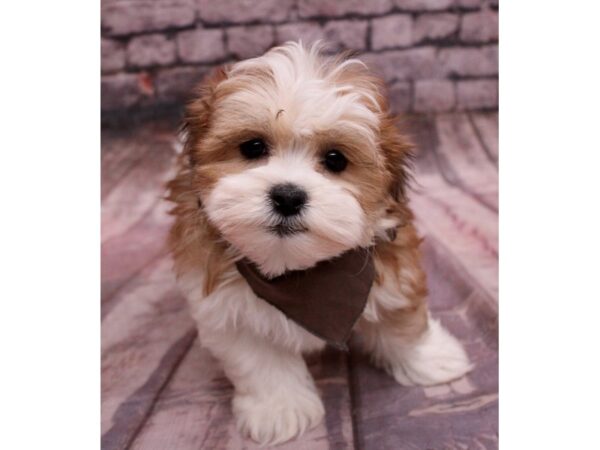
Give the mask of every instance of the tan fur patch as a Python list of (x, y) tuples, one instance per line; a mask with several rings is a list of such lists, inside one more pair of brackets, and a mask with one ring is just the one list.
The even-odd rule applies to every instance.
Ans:
[[(380, 319), (381, 324), (406, 338), (410, 337), (417, 338), (427, 327), (427, 313), (426, 302), (427, 292), (426, 275), (422, 268), (419, 248), (421, 241), (418, 237), (413, 225), (409, 224), (399, 229), (395, 240), (391, 242), (379, 242), (374, 251), (374, 257), (377, 276), (375, 283), (393, 285), (399, 297), (408, 300), (409, 306), (387, 309), (375, 303), (377, 315)], [(391, 274), (390, 279), (384, 278), (384, 274)]]

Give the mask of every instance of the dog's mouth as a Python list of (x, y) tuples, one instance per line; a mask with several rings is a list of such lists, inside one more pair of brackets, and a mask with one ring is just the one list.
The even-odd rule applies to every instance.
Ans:
[(275, 234), (279, 237), (286, 237), (300, 233), (308, 231), (308, 228), (301, 224), (283, 220), (278, 223), (269, 227), (269, 231)]

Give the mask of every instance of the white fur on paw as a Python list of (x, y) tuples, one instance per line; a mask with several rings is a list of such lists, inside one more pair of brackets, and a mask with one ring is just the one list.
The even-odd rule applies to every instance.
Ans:
[(233, 408), (236, 420), (237, 426), (241, 433), (262, 445), (274, 445), (287, 441), (296, 437), (320, 423), (324, 415), (324, 408), (321, 400), (315, 392), (306, 388), (275, 392), (271, 396), (236, 395), (233, 400)]
[(461, 377), (471, 370), (472, 366), (464, 349), (457, 339), (444, 329), (437, 320), (430, 319), (428, 331), (412, 346), (402, 350), (400, 359), (391, 365), (391, 370), (395, 379), (401, 384), (408, 386), (415, 385), (433, 385), (448, 382)]

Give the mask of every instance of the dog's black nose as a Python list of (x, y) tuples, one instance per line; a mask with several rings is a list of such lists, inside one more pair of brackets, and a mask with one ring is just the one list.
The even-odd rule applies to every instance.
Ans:
[(298, 214), (304, 207), (308, 199), (308, 195), (303, 189), (293, 183), (275, 184), (271, 189), (269, 194), (274, 210), (283, 216), (292, 216)]

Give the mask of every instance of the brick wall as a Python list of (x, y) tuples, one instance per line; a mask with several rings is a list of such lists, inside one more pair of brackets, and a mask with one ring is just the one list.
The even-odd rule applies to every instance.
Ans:
[(182, 107), (191, 89), (213, 66), (257, 55), (278, 43), (300, 39), (307, 43), (322, 38), (330, 43), (332, 50), (352, 49), (383, 75), (388, 84), (395, 109), (399, 111), (430, 112), (496, 108), (498, 104), (498, 0), (163, 0), (102, 0), (102, 113), (157, 110), (167, 107)]

